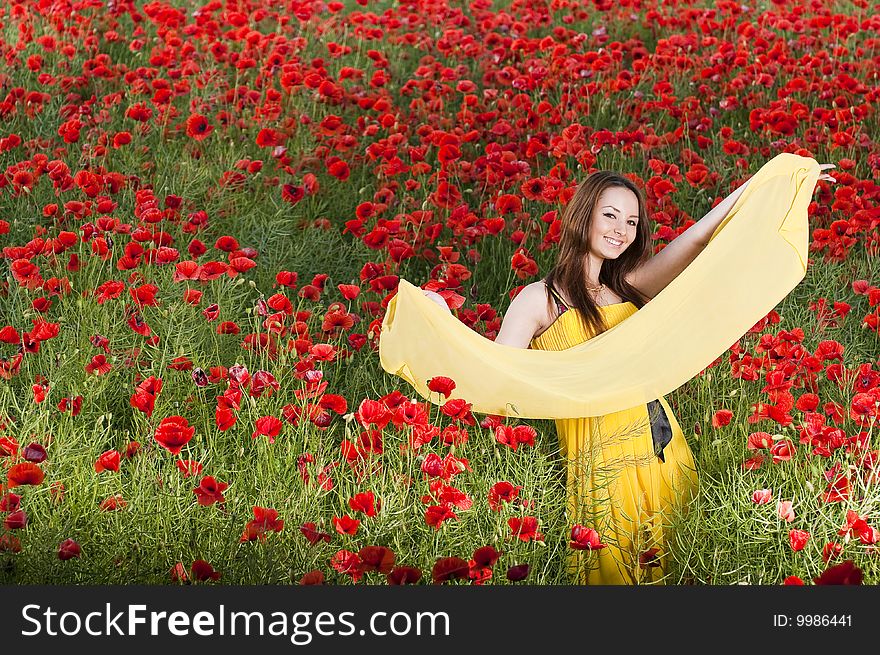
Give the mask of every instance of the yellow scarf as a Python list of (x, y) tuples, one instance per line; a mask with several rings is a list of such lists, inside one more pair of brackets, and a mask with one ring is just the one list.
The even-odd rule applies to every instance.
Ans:
[(451, 396), (472, 403), (472, 411), (516, 417), (553, 419), (598, 416), (644, 404), (678, 388), (720, 356), (785, 297), (805, 277), (809, 236), (807, 211), (820, 171), (817, 160), (783, 152), (765, 164), (754, 176), (700, 254), (652, 300), (626, 320), (582, 344), (560, 351), (527, 350), (498, 344), (478, 334), (424, 295), (421, 290), (401, 277), (397, 294), (390, 300), (382, 325), (379, 348), (382, 369), (408, 381), (423, 398), (440, 405), (447, 400), (427, 387), (428, 380), (436, 376), (450, 377), (457, 385)]

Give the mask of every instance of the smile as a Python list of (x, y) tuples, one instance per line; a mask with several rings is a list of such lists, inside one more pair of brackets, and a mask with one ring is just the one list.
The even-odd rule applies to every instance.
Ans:
[(615, 240), (608, 237), (604, 237), (605, 240), (609, 243), (615, 247), (619, 247), (624, 243), (621, 241), (615, 241)]

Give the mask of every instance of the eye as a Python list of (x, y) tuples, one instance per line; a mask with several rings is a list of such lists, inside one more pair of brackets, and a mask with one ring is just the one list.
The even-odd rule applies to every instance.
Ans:
[(615, 215), (611, 213), (606, 213), (603, 215), (614, 219), (618, 218)]
[(637, 225), (637, 222), (635, 221), (631, 221), (629, 222), (633, 225)]

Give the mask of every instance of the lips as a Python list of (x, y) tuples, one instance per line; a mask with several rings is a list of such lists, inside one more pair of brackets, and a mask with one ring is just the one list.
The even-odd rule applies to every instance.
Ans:
[(621, 247), (623, 244), (623, 242), (614, 240), (608, 237), (603, 237), (605, 241), (614, 247)]

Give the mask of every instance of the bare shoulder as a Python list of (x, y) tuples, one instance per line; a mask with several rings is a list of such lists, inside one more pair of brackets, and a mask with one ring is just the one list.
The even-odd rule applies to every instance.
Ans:
[(522, 297), (524, 301), (531, 303), (538, 304), (547, 300), (547, 288), (543, 280), (540, 280), (524, 286), (523, 288), (517, 296), (517, 298)]
[(548, 318), (545, 287), (541, 281), (524, 286), (510, 304), (505, 313), (501, 327), (495, 339), (495, 343), (521, 348), (527, 348), (534, 335), (545, 328)]
[(514, 300), (519, 300), (519, 304), (524, 305), (535, 318), (536, 323), (541, 328), (551, 320), (547, 288), (543, 280), (540, 280), (524, 286), (523, 288)]

